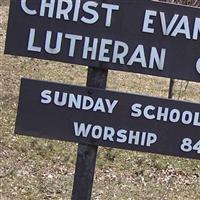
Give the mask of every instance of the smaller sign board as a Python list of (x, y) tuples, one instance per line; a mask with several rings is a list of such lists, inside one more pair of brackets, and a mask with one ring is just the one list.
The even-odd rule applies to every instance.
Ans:
[(187, 158), (200, 159), (200, 105), (193, 103), (144, 96), (133, 94), (120, 93), (87, 87), (83, 87), (40, 81), (26, 79), (22, 79), (20, 93), (15, 133), (24, 135), (75, 142), (93, 145), (99, 145), (109, 147), (161, 154), (184, 157)]

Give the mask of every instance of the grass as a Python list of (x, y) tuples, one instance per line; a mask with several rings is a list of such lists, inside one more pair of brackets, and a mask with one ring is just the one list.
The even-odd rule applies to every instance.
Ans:
[[(73, 65), (27, 58), (13, 56), (3, 55), (6, 28), (8, 11), (8, 7), (4, 3), (1, 7), (0, 48), (0, 125), (0, 200), (37, 200), (39, 199), (66, 200), (70, 199), (72, 187), (76, 157), (77, 144), (20, 136), (13, 135), (19, 90), (19, 83), (21, 77), (31, 78), (79, 85), (85, 85), (87, 74), (87, 68)], [(200, 199), (200, 162), (196, 160), (183, 159), (174, 157), (157, 155), (114, 149), (99, 147), (93, 191), (93, 199), (114, 200), (139, 200), (143, 199), (148, 200), (195, 200)], [(108, 89), (162, 97), (166, 97), (168, 93), (169, 80), (167, 79), (122, 72), (110, 71), (108, 78)], [(186, 81), (176, 81), (174, 96), (175, 99), (185, 100), (200, 103), (200, 88), (199, 84), (190, 82), (185, 91)]]

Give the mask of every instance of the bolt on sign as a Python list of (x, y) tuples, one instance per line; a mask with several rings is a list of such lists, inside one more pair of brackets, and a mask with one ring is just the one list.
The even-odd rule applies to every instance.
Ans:
[(89, 1), (85, 0), (17, 0), (11, 0), (5, 52), (5, 53), (10, 54), (64, 62), (84, 65), (139, 73), (185, 80), (191, 81), (200, 82), (200, 9), (192, 7), (169, 4), (143, 0), (123, 0), (111, 1), (93, 0)]
[(171, 100), (167, 100), (159, 98), (143, 96), (132, 94), (121, 93), (86, 87), (81, 87), (26, 79), (22, 79), (20, 92), (19, 103), (15, 133), (30, 136), (54, 139), (76, 142), (84, 144), (97, 145), (116, 148), (169, 155), (196, 159), (200, 159), (200, 113), (199, 104)]

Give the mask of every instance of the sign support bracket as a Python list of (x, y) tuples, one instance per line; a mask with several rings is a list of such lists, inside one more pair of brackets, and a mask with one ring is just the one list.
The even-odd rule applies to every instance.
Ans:
[[(72, 195), (72, 200), (89, 200), (91, 199), (92, 189), (93, 182), (95, 169), (97, 150), (98, 150), (98, 146), (79, 144), (78, 147), (76, 166), (74, 178), (74, 181)], [(107, 69), (102, 69), (91, 67), (89, 67), (88, 70), (87, 81), (86, 86), (104, 89), (106, 88), (107, 79), (108, 71)]]

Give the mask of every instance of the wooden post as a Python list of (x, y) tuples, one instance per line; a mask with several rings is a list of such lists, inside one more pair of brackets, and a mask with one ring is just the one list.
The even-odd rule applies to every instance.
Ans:
[[(89, 200), (91, 199), (92, 189), (93, 182), (95, 169), (97, 150), (98, 150), (98, 146), (79, 144), (78, 147), (76, 166), (74, 178), (74, 181), (72, 195), (72, 200)], [(88, 69), (87, 82), (86, 86), (99, 88), (104, 89), (106, 88), (108, 70), (101, 69), (90, 67)]]

